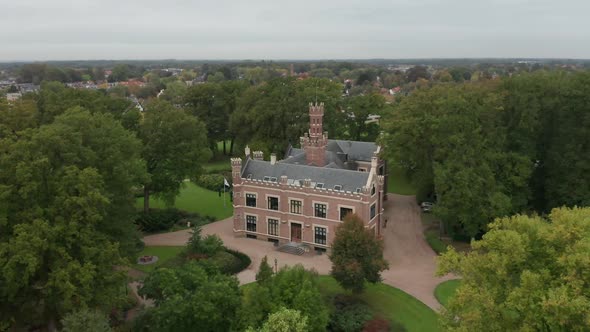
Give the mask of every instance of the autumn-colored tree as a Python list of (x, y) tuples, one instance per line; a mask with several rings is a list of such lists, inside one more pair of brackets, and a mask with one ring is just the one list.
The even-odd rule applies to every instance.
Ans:
[(384, 245), (382, 240), (375, 237), (373, 231), (366, 229), (365, 224), (356, 214), (349, 214), (344, 218), (344, 222), (337, 228), (335, 238), (332, 244), (332, 251), (330, 258), (333, 264), (331, 274), (340, 284), (345, 289), (351, 290), (354, 292), (362, 292), (366, 282), (376, 283), (381, 280), (380, 273), (389, 267), (388, 263), (383, 256), (383, 251)]

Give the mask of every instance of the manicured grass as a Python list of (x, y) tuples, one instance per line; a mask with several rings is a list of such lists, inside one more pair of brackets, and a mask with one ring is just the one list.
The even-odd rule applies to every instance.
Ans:
[(213, 173), (225, 171), (231, 171), (231, 163), (228, 157), (227, 159), (214, 161), (210, 162), (203, 166), (203, 167), (207, 173)]
[[(400, 290), (382, 283), (374, 284), (368, 284), (364, 292), (358, 297), (365, 302), (373, 309), (375, 313), (380, 315), (384, 318), (394, 321), (404, 326), (408, 332), (419, 331), (423, 332), (436, 331), (440, 331), (437, 314), (427, 306), (415, 298)], [(324, 297), (328, 300), (332, 298), (337, 294), (346, 293), (335, 280), (330, 276), (320, 276), (320, 289)]]
[(458, 279), (446, 281), (438, 285), (435, 290), (435, 296), (440, 303), (444, 306), (446, 306), (449, 300), (455, 293), (457, 289), (460, 285), (460, 280)]
[[(233, 215), (233, 207), (230, 201), (229, 193), (225, 193), (225, 208), (223, 201), (223, 192), (220, 198), (218, 193), (200, 187), (191, 182), (185, 182), (184, 185), (176, 199), (174, 207), (178, 209), (197, 213), (203, 216), (211, 216), (219, 220), (227, 218)], [(150, 200), (150, 208), (166, 208), (164, 202), (153, 197)], [(143, 207), (143, 198), (141, 197), (137, 199), (136, 206), (139, 208)]]
[(407, 177), (403, 169), (391, 161), (388, 165), (388, 171), (389, 173), (387, 189), (388, 193), (392, 193), (404, 195), (416, 195), (416, 190), (409, 179)]
[(147, 273), (151, 271), (157, 267), (162, 265), (167, 261), (179, 255), (185, 248), (184, 246), (154, 246), (152, 247), (146, 247), (138, 254), (136, 258), (146, 255), (158, 256), (158, 260), (155, 264), (145, 265), (136, 264), (137, 260), (134, 261), (133, 267), (136, 269)]

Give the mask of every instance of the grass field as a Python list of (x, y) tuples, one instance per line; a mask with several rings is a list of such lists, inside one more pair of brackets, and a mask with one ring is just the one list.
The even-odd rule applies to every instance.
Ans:
[[(225, 208), (223, 202), (223, 193), (221, 198), (217, 192), (211, 191), (200, 187), (190, 182), (185, 182), (184, 185), (176, 199), (174, 207), (186, 211), (198, 213), (204, 216), (211, 216), (216, 218), (216, 220), (221, 220), (229, 217), (233, 215), (233, 207), (228, 193), (225, 194)], [(165, 204), (161, 201), (153, 197), (150, 200), (150, 208), (164, 208)], [(143, 207), (143, 197), (137, 198), (136, 206), (139, 208)]]
[(456, 279), (457, 280), (452, 280), (446, 281), (438, 285), (435, 290), (435, 296), (440, 303), (444, 306), (446, 306), (449, 300), (455, 293), (457, 289), (460, 285), (460, 280)]
[(133, 268), (147, 273), (151, 271), (157, 267), (162, 265), (167, 261), (175, 257), (186, 248), (183, 246), (154, 246), (152, 247), (146, 247), (138, 254), (136, 258), (146, 255), (158, 256), (158, 260), (155, 264), (145, 265), (136, 264), (137, 260), (134, 261)]
[[(437, 314), (431, 309), (421, 302), (408, 294), (396, 288), (380, 283), (374, 285), (369, 284), (359, 298), (365, 302), (378, 314), (388, 319), (399, 323), (405, 327), (408, 332), (421, 331), (421, 332), (440, 331)], [(323, 296), (329, 299), (338, 294), (345, 292), (333, 278), (329, 276), (320, 276), (320, 289)]]
[(231, 171), (231, 164), (230, 162), (229, 157), (224, 159), (213, 161), (212, 161), (203, 166), (204, 170), (208, 173), (213, 173), (225, 171)]
[(388, 193), (392, 193), (404, 195), (416, 195), (416, 190), (409, 180), (405, 174), (403, 169), (391, 161), (388, 165), (388, 169), (389, 173), (387, 191)]

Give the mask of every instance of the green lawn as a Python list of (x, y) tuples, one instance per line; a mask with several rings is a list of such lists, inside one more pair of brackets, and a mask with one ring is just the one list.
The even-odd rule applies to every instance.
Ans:
[(394, 193), (404, 195), (416, 195), (416, 190), (410, 181), (407, 177), (403, 169), (392, 162), (388, 163), (388, 169), (389, 173), (387, 191), (389, 193)]
[[(200, 187), (190, 182), (185, 182), (184, 185), (176, 199), (174, 207), (186, 211), (198, 213), (204, 216), (211, 216), (216, 218), (216, 220), (221, 220), (229, 217), (233, 215), (233, 207), (230, 201), (229, 193), (225, 193), (225, 208), (223, 201), (223, 193), (220, 198), (217, 192), (211, 191)], [(150, 200), (150, 208), (164, 208), (165, 204), (161, 201), (153, 197)], [(141, 197), (136, 200), (136, 206), (139, 208), (143, 207), (143, 198)]]
[[(423, 332), (440, 331), (437, 314), (427, 306), (415, 298), (400, 290), (382, 283), (373, 285), (369, 284), (363, 293), (358, 297), (365, 302), (378, 314), (386, 318), (399, 323), (405, 327), (408, 332), (418, 331)], [(345, 292), (331, 276), (320, 276), (320, 288), (323, 295), (329, 299), (338, 294)]]
[(226, 159), (218, 160), (216, 161), (212, 161), (203, 166), (203, 167), (207, 173), (215, 173), (225, 171), (231, 171), (231, 163), (228, 156), (228, 158)]
[(440, 303), (445, 307), (451, 296), (453, 296), (460, 285), (460, 280), (458, 279), (446, 281), (438, 285), (435, 290), (435, 296)]
[(145, 265), (136, 264), (137, 260), (134, 261), (133, 268), (147, 273), (160, 266), (171, 259), (177, 256), (186, 248), (183, 246), (154, 246), (152, 247), (146, 247), (138, 254), (137, 254), (136, 258), (141, 256), (148, 255), (158, 256), (158, 260), (155, 264)]

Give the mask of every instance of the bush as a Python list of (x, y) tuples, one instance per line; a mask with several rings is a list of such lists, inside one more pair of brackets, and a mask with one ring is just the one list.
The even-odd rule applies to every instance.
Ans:
[(199, 252), (208, 256), (212, 256), (219, 252), (223, 250), (223, 241), (217, 235), (213, 234), (214, 235), (208, 235), (201, 240), (198, 248)]
[(231, 254), (236, 258), (233, 262), (233, 264), (225, 268), (225, 273), (232, 274), (236, 274), (244, 270), (250, 266), (251, 262), (251, 260), (249, 256), (241, 252), (229, 249), (226, 249), (226, 253), (227, 252)]
[(220, 251), (210, 258), (211, 262), (218, 268), (220, 272), (227, 274), (231, 274), (232, 267), (238, 265), (239, 261), (237, 257), (226, 251)]
[(201, 224), (207, 224), (216, 219), (209, 216), (201, 216), (196, 213), (192, 213), (174, 208), (167, 208), (165, 209), (150, 209), (149, 213), (139, 212), (135, 222), (140, 228), (144, 232), (148, 233), (164, 231), (171, 229), (176, 224), (184, 226), (188, 222), (194, 225)]
[(439, 238), (438, 232), (434, 230), (430, 230), (426, 232), (425, 236), (426, 240), (432, 249), (439, 255), (446, 252), (447, 250), (447, 245), (441, 240)]
[(197, 178), (196, 183), (199, 186), (205, 188), (209, 190), (216, 191), (223, 189), (224, 181), (224, 176), (220, 174), (203, 174)]
[(339, 295), (334, 298), (334, 310), (330, 318), (329, 329), (336, 332), (352, 332), (363, 331), (363, 328), (368, 321), (373, 317), (372, 311), (368, 305), (352, 297), (341, 295)]

